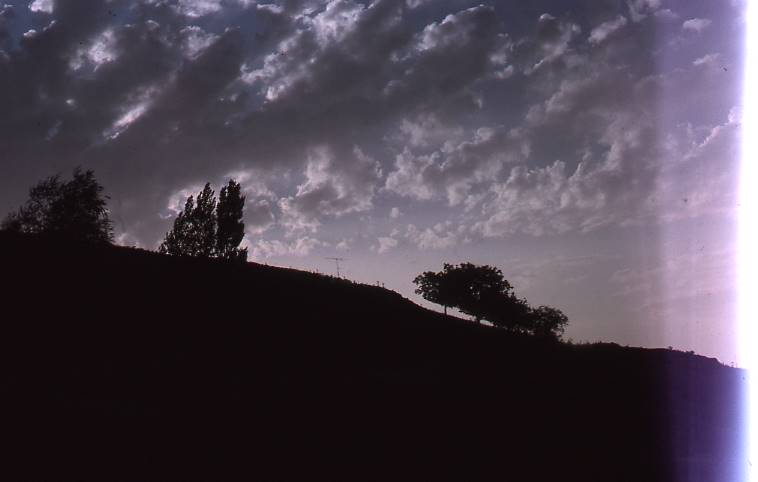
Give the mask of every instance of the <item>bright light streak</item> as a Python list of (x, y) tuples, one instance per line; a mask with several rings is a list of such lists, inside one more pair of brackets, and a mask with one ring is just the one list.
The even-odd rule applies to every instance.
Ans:
[(739, 231), (739, 304), (738, 308), (739, 326), (739, 352), (740, 362), (748, 371), (747, 413), (744, 418), (747, 430), (748, 481), (758, 481), (758, 418), (755, 416), (758, 403), (758, 383), (754, 383), (753, 376), (758, 359), (750, 352), (757, 347), (758, 327), (758, 299), (756, 292), (758, 265), (758, 211), (756, 207), (758, 200), (758, 138), (758, 74), (758, 6), (758, 0), (751, 0), (747, 4), (745, 54), (745, 72), (743, 96), (742, 150), (740, 178)]

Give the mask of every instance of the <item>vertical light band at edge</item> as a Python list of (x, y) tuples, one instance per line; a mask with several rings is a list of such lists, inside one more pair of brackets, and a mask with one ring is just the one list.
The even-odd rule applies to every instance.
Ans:
[(758, 315), (758, 297), (756, 291), (756, 279), (758, 255), (757, 217), (756, 203), (758, 196), (758, 179), (756, 162), (758, 151), (758, 143), (756, 127), (758, 120), (758, 61), (758, 0), (748, 0), (746, 16), (745, 63), (742, 110), (742, 146), (739, 188), (738, 273), (738, 353), (740, 365), (748, 370), (747, 398), (744, 402), (745, 411), (743, 418), (746, 434), (745, 447), (747, 480), (758, 482), (758, 433), (754, 407), (758, 401), (758, 386), (752, 375), (756, 368), (756, 358), (750, 351), (758, 346), (755, 342), (758, 335), (757, 319)]

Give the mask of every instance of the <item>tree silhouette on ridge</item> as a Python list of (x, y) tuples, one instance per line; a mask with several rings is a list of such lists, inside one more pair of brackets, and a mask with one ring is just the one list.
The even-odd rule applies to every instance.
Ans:
[(243, 210), (245, 202), (245, 196), (241, 194), (241, 185), (230, 178), (227, 185), (221, 189), (217, 209), (216, 255), (220, 258), (235, 261), (247, 261), (247, 248), (238, 248), (244, 236)]
[(68, 181), (61, 181), (60, 176), (56, 175), (44, 179), (30, 189), (28, 201), (16, 211), (9, 214), (3, 221), (0, 229), (24, 233), (50, 235), (68, 239), (73, 239), (101, 243), (113, 243), (113, 227), (107, 207), (108, 196), (102, 194), (104, 189), (95, 179), (93, 170), (83, 171), (78, 167), (74, 169), (72, 179)]
[(559, 309), (543, 305), (533, 309), (524, 298), (518, 298), (515, 294), (513, 286), (504, 278), (501, 270), (492, 266), (463, 263), (456, 265), (445, 263), (441, 272), (426, 271), (417, 276), (413, 281), (417, 286), (415, 292), (427, 300), (442, 305), (446, 315), (448, 307), (454, 307), (471, 316), (479, 323), (484, 319), (496, 326), (514, 333), (530, 334), (544, 338), (560, 339), (569, 320)]
[(221, 189), (220, 200), (216, 200), (215, 193), (208, 182), (196, 197), (190, 196), (187, 200), (184, 208), (177, 216), (171, 229), (166, 235), (159, 248), (159, 253), (178, 256), (201, 257), (205, 258), (216, 257), (224, 259), (244, 262), (247, 258), (247, 249), (238, 247), (244, 236), (243, 212), (245, 197), (241, 195), (240, 185), (231, 179), (228, 184)]

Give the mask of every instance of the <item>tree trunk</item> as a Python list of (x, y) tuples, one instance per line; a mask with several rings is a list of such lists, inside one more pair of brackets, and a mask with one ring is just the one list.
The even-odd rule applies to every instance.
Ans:
[(447, 315), (447, 306), (445, 305), (443, 305), (443, 310), (445, 315)]

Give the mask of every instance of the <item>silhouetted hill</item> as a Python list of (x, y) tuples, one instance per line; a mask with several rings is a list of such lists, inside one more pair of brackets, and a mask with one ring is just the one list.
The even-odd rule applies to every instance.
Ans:
[(423, 309), (389, 290), (302, 272), (253, 264), (239, 265), (213, 260), (179, 259), (130, 248), (82, 245), (0, 233), (0, 268), (3, 275), (0, 392), (4, 422), (0, 430), (10, 450), (4, 451), (3, 480), (314, 480), (713, 481), (741, 481), (741, 412), (745, 373), (711, 359), (673, 351), (624, 348), (611, 344), (572, 346), (513, 336)]

